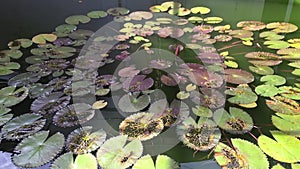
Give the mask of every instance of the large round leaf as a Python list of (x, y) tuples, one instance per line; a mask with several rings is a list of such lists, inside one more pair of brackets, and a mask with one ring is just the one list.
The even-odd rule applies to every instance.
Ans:
[(267, 66), (262, 66), (256, 65), (254, 66), (249, 66), (249, 70), (257, 74), (262, 75), (270, 75), (274, 74), (274, 71), (271, 67)]
[(13, 115), (14, 114), (6, 114), (11, 111), (11, 109), (1, 106), (0, 107), (0, 126), (1, 126), (7, 122), (11, 119), (12, 119)]
[(226, 90), (225, 93), (225, 94), (233, 96), (233, 97), (228, 98), (228, 100), (230, 103), (239, 104), (249, 104), (255, 102), (258, 98), (257, 96), (247, 84), (241, 84), (236, 87), (238, 88), (231, 88)]
[(141, 110), (145, 108), (149, 105), (150, 101), (150, 97), (147, 95), (143, 95), (139, 96), (134, 94), (127, 94), (123, 96), (122, 96), (119, 101), (118, 105), (121, 110), (121, 111), (126, 112), (136, 112)]
[(87, 23), (91, 20), (88, 16), (82, 15), (72, 15), (74, 16), (70, 16), (65, 19), (65, 21), (67, 24), (74, 25), (78, 25), (80, 23)]
[(277, 115), (272, 115), (272, 122), (276, 128), (277, 127), (280, 130), (288, 134), (293, 135), (299, 137), (300, 137), (300, 125), (298, 123), (300, 120), (300, 115), (289, 115), (278, 113), (275, 114)]
[(59, 157), (52, 163), (51, 168), (52, 169), (97, 169), (98, 166), (97, 161), (94, 155), (89, 153), (85, 154), (77, 155), (77, 156), (74, 162), (73, 154), (69, 152), (64, 154)]
[(64, 145), (64, 137), (61, 133), (57, 133), (48, 138), (49, 134), (49, 131), (41, 131), (32, 136), (30, 136), (27, 138), (23, 140), (15, 147), (15, 153), (17, 153), (12, 156), (13, 163), (18, 166), (20, 167), (27, 168), (32, 168), (37, 167), (49, 162), (51, 160), (59, 153)]
[(255, 88), (255, 92), (259, 95), (266, 97), (271, 97), (277, 95), (279, 93), (279, 89), (276, 87), (272, 85), (260, 85)]
[(7, 86), (9, 87), (2, 88), (0, 91), (0, 104), (4, 106), (5, 107), (9, 107), (17, 104), (21, 102), (27, 97), (29, 92), (28, 88), (24, 87), (22, 87), (18, 89), (15, 88), (17, 87), (11, 86)]
[(97, 160), (101, 167), (107, 169), (125, 169), (130, 166), (137, 161), (138, 158), (142, 155), (143, 147), (141, 141), (137, 140), (134, 140), (130, 142), (126, 145), (127, 136), (117, 136), (107, 140), (100, 148), (97, 152)]
[(226, 81), (227, 82), (235, 84), (239, 84), (250, 83), (254, 81), (254, 76), (250, 73), (244, 70), (240, 69), (226, 69), (224, 70)]
[(158, 155), (156, 159), (156, 163), (155, 166), (153, 160), (150, 155), (144, 155), (146, 156), (142, 156), (133, 166), (132, 169), (179, 169), (178, 163), (169, 157), (165, 155)]
[(279, 161), (289, 163), (294, 163), (299, 161), (300, 159), (300, 140), (294, 137), (295, 136), (288, 135), (282, 132), (278, 131), (271, 131), (272, 136), (276, 139), (274, 140), (264, 135), (261, 135), (258, 139), (258, 144), (259, 146), (266, 154)]
[(277, 75), (265, 75), (267, 76), (262, 76), (260, 79), (261, 82), (264, 82), (264, 84), (269, 85), (279, 86), (284, 84), (286, 83), (286, 79), (284, 77)]

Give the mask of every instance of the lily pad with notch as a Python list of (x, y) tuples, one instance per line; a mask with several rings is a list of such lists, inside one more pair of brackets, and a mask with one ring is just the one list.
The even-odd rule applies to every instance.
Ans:
[(8, 140), (19, 140), (27, 137), (28, 136), (32, 135), (37, 132), (41, 130), (44, 126), (46, 122), (46, 119), (43, 119), (41, 115), (29, 113), (28, 113), (23, 114), (23, 115), (15, 117), (3, 126), (1, 131), (3, 135)]
[(7, 75), (11, 74), (15, 72), (14, 70), (16, 70), (20, 68), (21, 67), (19, 63), (15, 62), (7, 62), (3, 63), (0, 63), (0, 76)]
[(126, 145), (127, 137), (122, 135), (120, 136), (113, 137), (104, 142), (104, 144), (98, 150), (96, 154), (97, 160), (99, 164), (102, 168), (111, 169), (125, 169), (135, 163), (142, 154), (143, 150), (143, 146), (140, 140), (135, 139), (127, 144)]
[(233, 96), (227, 99), (230, 103), (237, 104), (250, 104), (257, 101), (258, 97), (257, 96), (247, 84), (241, 84), (234, 88), (226, 89), (225, 94)]
[(21, 86), (25, 86), (29, 84), (37, 82), (41, 77), (38, 73), (28, 72), (24, 73), (21, 73), (15, 76), (10, 79), (9, 78), (8, 85), (13, 86), (19, 87)]
[(150, 102), (150, 98), (149, 95), (140, 95), (137, 93), (133, 93), (135, 94), (126, 94), (121, 97), (118, 103), (118, 107), (124, 112), (136, 112), (142, 110), (148, 106)]
[(228, 82), (234, 84), (243, 84), (250, 83), (254, 81), (254, 76), (250, 73), (244, 70), (240, 69), (224, 69), (225, 76), (226, 82)]
[(8, 47), (11, 49), (20, 49), (21, 47), (23, 48), (27, 48), (31, 46), (33, 42), (29, 39), (21, 38), (23, 39), (16, 39), (8, 43)]
[(32, 42), (36, 43), (37, 44), (46, 44), (48, 42), (54, 42), (57, 38), (57, 36), (53, 34), (39, 34), (37, 35), (32, 38)]
[(267, 45), (268, 48), (273, 49), (284, 49), (289, 47), (290, 45), (289, 43), (285, 41), (275, 40), (269, 40), (271, 41), (266, 41), (262, 44)]
[(165, 155), (159, 155), (157, 156), (155, 164), (154, 164), (153, 160), (149, 154), (142, 156), (140, 159), (135, 162), (132, 168), (133, 169), (179, 169), (179, 166), (177, 162), (171, 158)]
[(191, 12), (194, 14), (201, 13), (199, 14), (205, 15), (203, 14), (207, 14), (211, 11), (208, 7), (200, 6), (199, 7), (195, 7), (191, 8)]
[(271, 22), (273, 23), (268, 23), (266, 26), (267, 29), (272, 29), (273, 32), (280, 33), (288, 33), (295, 32), (298, 28), (297, 26), (291, 23), (283, 22)]
[(15, 153), (12, 157), (12, 160), (15, 165), (19, 167), (26, 168), (32, 168), (41, 166), (51, 161), (62, 149), (64, 145), (64, 138), (63, 134), (59, 133), (55, 133), (55, 134), (48, 138), (49, 134), (49, 131), (41, 131), (21, 141), (15, 148)]
[(9, 108), (7, 108), (3, 106), (0, 106), (0, 126), (4, 125), (6, 123), (13, 118), (13, 114), (8, 113), (12, 110)]
[(280, 91), (276, 86), (267, 84), (262, 85), (256, 86), (255, 91), (258, 95), (260, 95), (264, 97), (271, 97), (277, 95)]
[(237, 27), (240, 27), (245, 30), (253, 31), (257, 31), (265, 28), (266, 27), (265, 23), (264, 23), (260, 21), (241, 21), (237, 23)]
[(269, 85), (279, 86), (284, 84), (286, 83), (286, 79), (284, 77), (277, 75), (264, 75), (266, 76), (262, 76), (260, 79), (261, 82), (264, 82), (264, 84)]
[(125, 15), (129, 13), (129, 9), (121, 7), (117, 7), (115, 8), (111, 8), (107, 10), (107, 13), (114, 16)]
[(233, 107), (230, 107), (229, 110), (230, 114), (224, 109), (222, 108), (215, 111), (213, 117), (214, 121), (218, 124), (219, 127), (232, 134), (243, 134), (248, 132), (252, 130), (254, 123), (253, 125), (253, 121), (250, 115), (246, 112), (241, 109)]
[(67, 24), (74, 25), (78, 25), (80, 23), (86, 23), (90, 22), (91, 19), (87, 16), (85, 15), (72, 15), (74, 16), (70, 16), (65, 19), (65, 21)]
[(289, 115), (280, 113), (276, 113), (276, 115), (272, 115), (272, 122), (274, 126), (285, 133), (290, 134), (288, 135), (293, 135), (297, 137), (300, 137), (300, 125), (299, 127), (298, 123), (300, 120), (300, 115)]
[(9, 87), (5, 87), (0, 90), (0, 104), (4, 106), (5, 107), (10, 107), (15, 105), (21, 102), (28, 96), (29, 91), (30, 90), (26, 87), (17, 88), (13, 86), (7, 86)]
[(281, 86), (280, 88), (279, 86), (280, 94), (281, 96), (291, 99), (296, 100), (300, 100), (300, 88), (288, 86)]
[(99, 18), (103, 18), (107, 16), (108, 14), (104, 11), (92, 11), (88, 13), (87, 16), (94, 19)]

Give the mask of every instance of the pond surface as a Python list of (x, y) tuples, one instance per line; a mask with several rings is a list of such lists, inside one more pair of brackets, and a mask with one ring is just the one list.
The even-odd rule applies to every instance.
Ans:
[[(272, 53), (276, 53), (280, 48), (269, 48), (263, 44), (265, 40), (259, 40), (259, 33), (264, 32), (260, 30), (253, 35), (255, 40), (237, 38), (229, 42), (210, 44), (206, 47), (215, 47), (224, 56), (226, 61), (232, 61), (238, 64), (238, 69), (242, 69), (250, 73), (253, 79), (247, 82), (251, 91), (258, 96), (256, 108), (247, 108), (227, 99), (237, 94), (228, 93), (224, 94), (225, 90), (236, 88), (240, 83), (225, 83), (217, 87), (227, 100), (226, 104), (218, 107), (209, 107), (214, 111), (220, 108), (225, 108), (228, 112), (231, 107), (236, 107), (246, 111), (251, 117), (253, 121), (250, 131), (246, 131), (239, 134), (228, 131), (218, 124), (221, 129), (220, 142), (227, 144), (229, 139), (238, 138), (247, 140), (257, 145), (257, 137), (263, 134), (271, 138), (273, 134), (269, 131), (278, 129), (272, 123), (271, 117), (278, 113), (300, 115), (300, 105), (296, 105), (294, 113), (279, 112), (280, 108), (272, 111), (266, 104), (266, 100), (270, 100), (274, 95), (280, 95), (279, 91), (273, 95), (263, 89), (271, 86), (278, 90), (279, 86), (289, 86), (296, 90), (293, 97), (295, 104), (299, 103), (300, 94), (299, 83), (299, 73), (292, 74), (291, 72), (300, 67), (297, 62), (294, 67), (287, 64), (299, 60), (299, 51), (293, 59), (273, 59), (280, 60), (280, 64), (269, 65), (274, 74), (284, 78), (286, 82), (272, 86), (278, 81), (272, 81), (273, 77), (265, 83), (260, 78), (265, 75), (255, 73), (250, 67), (255, 68), (254, 64), (250, 62), (251, 58), (244, 57), (247, 53), (260, 51)], [(86, 15), (89, 11), (101, 10), (105, 11), (110, 8), (119, 7), (128, 8), (131, 12), (144, 10), (149, 12), (149, 7), (163, 3), (163, 0), (146, 0), (142, 1), (130, 0), (109, 1), (99, 0), (54, 0), (50, 1), (30, 0), (25, 1), (7, 0), (1, 2), (0, 20), (1, 24), (0, 31), (0, 49), (6, 50), (8, 42), (21, 38), (31, 38), (39, 34), (53, 32), (56, 27), (65, 23), (66, 18), (73, 15)], [(279, 22), (288, 22), (300, 27), (300, 1), (296, 0), (283, 1), (279, 0), (256, 0), (252, 1), (242, 0), (198, 0), (186, 1), (177, 1), (184, 7), (189, 9), (198, 6), (204, 6), (210, 9), (209, 16), (221, 17), (223, 21), (219, 24), (211, 24), (215, 26), (230, 24), (232, 30), (239, 29), (236, 24), (241, 21), (260, 21), (264, 23)], [(143, 87), (149, 85), (149, 89), (162, 89), (158, 92), (140, 94), (137, 98), (141, 99), (141, 95), (152, 99), (150, 106), (147, 104), (139, 110), (126, 114), (124, 109), (129, 110), (124, 100), (125, 108), (120, 103), (125, 92), (112, 91), (108, 96), (81, 96), (72, 98), (72, 103), (78, 103), (82, 102), (93, 103), (97, 100), (103, 101), (108, 103), (106, 107), (100, 110), (96, 110), (96, 115), (82, 126), (92, 125), (95, 129), (105, 128), (108, 137), (118, 136), (119, 125), (125, 117), (141, 110), (147, 110), (156, 101), (163, 103), (161, 99), (168, 98), (169, 104), (176, 97), (187, 104), (189, 114), (196, 120), (203, 118), (191, 110), (195, 107), (195, 102), (190, 103), (184, 97), (184, 92), (179, 97), (178, 92), (186, 88), (187, 84), (170, 87), (160, 78), (167, 70), (161, 71), (155, 70), (149, 74), (145, 73), (148, 77), (154, 79), (153, 86), (146, 83)], [(177, 139), (176, 128), (163, 129), (164, 133), (153, 139), (144, 141), (144, 153), (153, 155), (164, 154), (180, 163), (201, 161), (214, 158), (211, 148), (203, 152), (196, 149), (189, 148)], [(187, 49), (186, 45), (192, 43), (181, 37), (164, 38), (154, 35), (149, 38), (154, 54), (152, 60), (159, 59), (170, 60), (176, 62), (177, 69), (183, 63), (200, 63), (193, 56), (198, 54), (199, 47), (191, 47)], [(148, 55), (147, 51), (140, 51), (140, 46), (133, 44), (128, 50), (132, 55), (133, 61), (123, 62), (118, 60), (111, 64), (107, 63), (97, 71), (100, 75), (113, 74), (120, 77), (120, 70), (134, 64), (139, 70), (147, 67), (151, 60), (140, 57)], [(93, 19), (87, 24), (80, 24), (77, 28), (92, 30), (97, 36), (114, 35), (105, 26), (110, 23), (116, 28), (121, 29), (122, 27), (112, 24), (113, 16), (109, 16), (98, 19)], [(47, 119), (42, 130), (50, 130), (50, 135), (60, 132), (66, 135), (78, 128), (78, 124), (70, 126), (60, 126)], [(6, 87), (8, 79), (25, 71), (29, 65), (24, 58), (32, 55), (29, 50), (24, 50), (22, 58), (17, 61), (22, 65), (20, 69), (11, 74), (0, 76), (2, 88)], [(16, 116), (33, 111), (32, 104), (35, 98), (26, 99), (12, 108), (12, 114)], [(10, 141), (4, 137), (0, 145), (0, 151), (12, 152), (19, 141)], [(268, 156), (270, 166), (280, 163), (288, 168), (292, 162), (282, 161), (272, 156), (270, 152), (265, 152)], [(289, 33), (279, 33), (286, 40), (300, 37), (300, 30)], [(85, 46), (81, 52), (78, 46), (75, 53), (82, 55), (86, 54), (90, 46)], [(123, 84), (123, 89), (129, 93), (127, 100), (131, 97), (133, 89)], [(42, 78), (39, 82), (47, 83), (54, 78), (50, 75)], [(251, 47), (242, 44), (241, 41), (248, 42), (253, 41)], [(203, 88), (197, 80), (190, 79), (192, 83)], [(169, 49), (169, 44), (175, 44), (174, 50), (164, 51)], [(176, 53), (179, 49), (178, 44), (182, 44), (185, 49)], [(214, 65), (218, 60), (204, 64), (205, 66)], [(226, 51), (235, 59), (226, 59)], [(112, 58), (121, 52), (111, 51)], [(93, 39), (86, 43), (91, 46), (95, 45)], [(182, 59), (176, 60), (171, 60), (176, 54)], [(296, 128), (294, 136), (299, 137), (299, 132)], [(138, 86), (145, 79), (138, 80)], [(110, 33), (102, 32), (101, 27)], [(155, 19), (163, 16), (154, 15)], [(299, 160), (299, 153), (294, 157)], [(126, 84), (126, 79), (120, 82)], [(234, 71), (226, 74), (235, 74)], [(85, 106), (80, 104), (79, 109)], [(298, 44), (295, 48), (300, 48)], [(205, 62), (205, 58), (200, 61)], [(211, 90), (208, 95), (212, 95)], [(212, 35), (217, 36), (216, 32)], [(113, 41), (110, 45), (114, 46)], [(167, 15), (163, 17), (172, 17)], [(245, 76), (235, 73), (239, 76)], [(147, 88), (140, 91), (146, 91)]]

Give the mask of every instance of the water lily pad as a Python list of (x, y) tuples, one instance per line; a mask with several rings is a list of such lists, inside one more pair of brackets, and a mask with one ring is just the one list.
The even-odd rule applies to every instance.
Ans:
[(297, 26), (291, 23), (283, 22), (271, 22), (273, 23), (268, 23), (266, 26), (267, 29), (272, 29), (272, 31), (279, 33), (288, 33), (295, 32), (298, 28)]
[(267, 66), (262, 66), (256, 65), (254, 66), (249, 66), (249, 70), (257, 74), (262, 75), (270, 75), (274, 74), (274, 71), (271, 67)]
[(300, 68), (300, 61), (294, 61), (296, 62), (292, 62), (288, 64), (289, 66), (297, 68)]
[(235, 134), (241, 134), (249, 132), (253, 127), (253, 121), (250, 115), (246, 112), (241, 109), (233, 107), (230, 107), (229, 110), (230, 114), (224, 109), (219, 109), (215, 111), (213, 117), (214, 121), (218, 124), (219, 127), (225, 130), (230, 133)]
[(129, 9), (121, 7), (117, 7), (115, 8), (111, 8), (107, 10), (107, 13), (114, 16), (125, 15), (129, 13)]
[[(188, 20), (189, 22), (194, 23), (202, 23), (203, 22), (203, 18), (196, 16), (191, 16), (193, 17), (189, 17)], [(187, 30), (188, 29), (184, 29), (185, 33)], [(192, 30), (192, 29), (191, 28), (191, 30)]]
[(276, 95), (280, 92), (278, 88), (272, 85), (267, 84), (265, 85), (260, 85), (255, 88), (255, 92), (259, 95), (260, 95), (264, 97), (271, 97)]
[(226, 89), (225, 94), (233, 96), (227, 99), (230, 103), (239, 104), (249, 104), (254, 102), (257, 101), (258, 97), (257, 96), (247, 84), (241, 84), (234, 88)]
[(73, 104), (68, 106), (61, 109), (57, 112), (56, 113), (53, 118), (53, 121), (56, 126), (63, 127), (71, 127), (73, 126), (82, 124), (90, 120), (94, 117), (95, 112), (96, 111), (91, 109), (93, 108), (89, 105), (85, 103), (75, 103)]
[(154, 82), (154, 80), (150, 77), (148, 78), (147, 79), (145, 75), (137, 75), (131, 78), (127, 78), (123, 83), (123, 89), (130, 92), (137, 92), (146, 90), (153, 86)]
[(277, 115), (272, 115), (272, 122), (276, 128), (277, 128), (285, 133), (290, 134), (288, 135), (293, 135), (297, 137), (300, 137), (300, 127), (298, 124), (297, 126), (299, 119), (300, 121), (300, 115), (289, 115), (278, 113), (275, 114)]
[(0, 76), (4, 75), (8, 75), (14, 73), (14, 71), (12, 70), (16, 70), (20, 68), (21, 67), (19, 63), (15, 62), (7, 62), (5, 63), (0, 63)]
[(153, 6), (152, 6), (149, 8), (151, 12), (164, 12), (168, 10), (170, 8), (168, 7), (159, 5), (155, 5)]
[(88, 165), (88, 169), (97, 169), (98, 166), (96, 158), (93, 154), (90, 153), (77, 155), (77, 156), (74, 162), (73, 155), (73, 154), (69, 152), (64, 154), (59, 157), (52, 163), (51, 168), (52, 169), (75, 169), (86, 168)]
[(232, 144), (234, 147), (234, 149), (222, 143), (219, 143), (215, 150), (215, 152), (214, 156), (219, 165), (224, 168), (229, 168), (233, 166), (236, 168), (244, 168), (263, 169), (267, 169), (269, 168), (269, 164), (268, 160), (266, 156), (257, 146), (250, 142), (245, 140), (236, 138), (237, 139), (231, 139)]
[(50, 161), (60, 152), (64, 145), (64, 138), (63, 134), (59, 133), (57, 133), (48, 138), (49, 132), (50, 131), (41, 131), (32, 136), (30, 136), (27, 138), (23, 140), (15, 147), (15, 152), (17, 153), (13, 155), (12, 158), (14, 164), (20, 167), (27, 168), (32, 168), (41, 166)]
[(9, 87), (5, 87), (0, 90), (0, 104), (4, 106), (5, 107), (10, 107), (19, 103), (23, 101), (28, 95), (29, 90), (28, 89), (27, 87), (23, 87), (16, 89), (16, 87), (12, 86), (7, 86)]
[(264, 84), (269, 85), (279, 86), (284, 84), (286, 83), (286, 79), (284, 77), (277, 75), (264, 75), (266, 76), (262, 76), (260, 79), (261, 82), (264, 82)]
[(201, 7), (195, 7), (191, 8), (191, 12), (194, 14), (201, 13), (199, 14), (205, 15), (203, 14), (208, 14), (211, 10), (207, 7), (199, 6)]
[(67, 24), (74, 25), (78, 25), (80, 23), (86, 23), (90, 22), (91, 19), (87, 16), (85, 15), (72, 15), (74, 16), (70, 16), (65, 19), (65, 21)]
[(226, 82), (228, 82), (234, 84), (241, 84), (250, 83), (254, 81), (254, 76), (250, 73), (244, 70), (240, 69), (226, 69), (224, 70)]
[(263, 31), (265, 32), (261, 32), (259, 35), (259, 37), (264, 38), (267, 40), (279, 40), (284, 39), (285, 36), (283, 35), (279, 35), (278, 33), (271, 31)]
[(11, 49), (20, 49), (21, 47), (23, 48), (27, 48), (31, 46), (33, 42), (29, 39), (18, 39), (14, 40), (8, 43), (8, 47)]
[(102, 168), (111, 169), (125, 169), (127, 168), (137, 161), (140, 156), (142, 155), (143, 147), (141, 141), (136, 139), (126, 144), (127, 136), (122, 135), (120, 136), (113, 137), (104, 142), (104, 143), (97, 152), (97, 160), (99, 164)]
[(197, 116), (204, 117), (212, 117), (213, 113), (211, 109), (203, 106), (197, 106), (192, 108), (193, 113), (197, 115)]
[(195, 150), (201, 151), (205, 151), (210, 149), (217, 145), (221, 137), (221, 133), (214, 122), (211, 120), (205, 118), (203, 119), (199, 118), (201, 119), (196, 123), (193, 118), (189, 117), (182, 122), (182, 124), (179, 124), (176, 129), (176, 132), (179, 137), (180, 140), (187, 146)]
[(92, 36), (94, 32), (90, 30), (80, 29), (78, 29), (74, 31), (69, 34), (68, 37), (69, 37), (76, 40), (86, 40), (91, 36)]
[(273, 41), (266, 41), (265, 40), (264, 45), (267, 45), (268, 48), (273, 49), (284, 49), (289, 47), (290, 45), (288, 42), (284, 41), (275, 40)]
[(272, 100), (266, 100), (266, 103), (269, 108), (276, 112), (284, 114), (293, 115), (300, 114), (300, 105), (295, 101), (291, 99), (286, 98), (281, 96), (274, 96), (276, 97), (271, 97)]
[(263, 22), (259, 21), (241, 21), (237, 23), (237, 27), (240, 27), (245, 30), (255, 31), (260, 30), (265, 28), (266, 26)]
[(24, 138), (37, 132), (43, 128), (46, 122), (46, 119), (43, 119), (41, 115), (27, 113), (20, 116), (14, 118), (4, 125), (2, 129), (2, 133), (5, 137), (6, 139), (11, 140), (18, 140)]
[(88, 13), (87, 16), (91, 18), (95, 18), (93, 19), (98, 18), (103, 18), (107, 16), (107, 13), (104, 11), (92, 11)]
[(149, 95), (141, 95), (141, 96), (134, 94), (125, 94), (125, 95), (121, 97), (118, 103), (118, 107), (124, 112), (136, 112), (141, 110), (145, 108), (149, 105), (150, 101), (150, 99)]
[(121, 77), (133, 77), (139, 73), (140, 71), (139, 69), (138, 71), (134, 65), (131, 66), (123, 68), (120, 70), (119, 69), (118, 75)]
[(300, 88), (288, 86), (281, 86), (283, 87), (279, 87), (280, 93), (280, 95), (290, 99), (296, 100), (300, 100)]
[(14, 114), (6, 114), (8, 113), (12, 110), (11, 109), (1, 106), (0, 107), (0, 126), (1, 126), (7, 122), (12, 119), (13, 115)]
[(259, 146), (266, 154), (279, 161), (289, 163), (294, 163), (300, 160), (300, 152), (298, 151), (300, 148), (300, 141), (296, 138), (294, 136), (288, 135), (282, 132), (278, 131), (270, 131), (275, 140), (272, 139), (264, 135), (261, 135), (258, 139), (258, 144)]
[(150, 12), (142, 11), (136, 11), (134, 12), (133, 12), (129, 14), (129, 18), (133, 20), (140, 20), (145, 19), (147, 20), (152, 18), (153, 16), (154, 15)]
[(204, 18), (204, 21), (209, 24), (217, 24), (222, 22), (224, 20), (220, 17), (208, 17)]
[(21, 73), (13, 77), (8, 81), (8, 85), (13, 86), (19, 87), (21, 86), (25, 86), (31, 83), (34, 83), (38, 81), (41, 77), (38, 73), (27, 72), (25, 73)]
[(231, 30), (229, 33), (229, 35), (233, 36), (231, 37), (240, 38), (251, 38), (253, 36), (253, 32), (246, 30)]
[(9, 58), (17, 59), (21, 58), (23, 54), (22, 51), (16, 49), (13, 49), (9, 50), (4, 50), (0, 51), (0, 55), (2, 60), (1, 62), (9, 62), (10, 60)]
[(215, 89), (207, 88), (202, 88), (201, 91), (201, 93), (197, 91), (192, 91), (190, 96), (192, 101), (197, 104), (201, 104), (203, 106), (208, 107), (212, 109), (215, 109), (221, 107), (225, 104), (226, 100), (224, 94), (219, 91)]
[(179, 167), (178, 163), (169, 157), (165, 155), (159, 155), (157, 156), (155, 164), (154, 164), (153, 160), (150, 155), (146, 155), (144, 156), (143, 156), (138, 160), (135, 162), (132, 168), (133, 169), (179, 169)]
[(192, 12), (190, 10), (186, 8), (181, 7), (179, 8), (173, 8), (168, 11), (168, 13), (172, 15), (185, 16), (190, 14)]
[(138, 139), (139, 140), (143, 141), (148, 140), (156, 136), (162, 131), (164, 127), (163, 120), (159, 118), (154, 118), (154, 113), (147, 113), (143, 112), (141, 113), (137, 113), (127, 117), (121, 122), (119, 126), (119, 130), (122, 135), (128, 135), (128, 140)]
[(101, 100), (94, 102), (92, 106), (92, 109), (101, 109), (107, 106), (108, 103), (104, 100)]
[(32, 38), (32, 42), (33, 42), (37, 44), (46, 44), (47, 40), (49, 42), (54, 42), (57, 38), (57, 36), (53, 34), (40, 34), (38, 35), (37, 35)]
[(61, 92), (55, 92), (48, 95), (43, 95), (34, 100), (31, 105), (30, 110), (35, 113), (39, 114), (46, 115), (52, 114), (65, 107), (69, 104), (71, 98), (69, 97), (71, 96), (63, 96), (63, 93)]
[(291, 73), (294, 75), (299, 76), (300, 76), (300, 69), (294, 69)]
[(75, 130), (69, 134), (67, 139), (66, 141), (66, 145), (67, 149), (75, 154), (84, 154), (89, 153), (96, 150), (97, 149), (102, 145), (106, 138), (106, 132), (102, 129), (95, 131), (92, 132), (92, 126), (85, 126)]

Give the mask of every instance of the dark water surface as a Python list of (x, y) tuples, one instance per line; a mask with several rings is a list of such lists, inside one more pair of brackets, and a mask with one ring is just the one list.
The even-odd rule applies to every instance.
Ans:
[[(56, 26), (63, 24), (66, 17), (77, 14), (85, 14), (93, 10), (106, 10), (113, 7), (126, 7), (132, 11), (143, 10), (147, 10), (150, 6), (164, 2), (164, 0), (84, 0), (80, 1), (76, 0), (1, 0), (0, 5), (0, 49), (6, 49), (9, 41), (19, 38), (27, 38), (31, 39), (35, 34), (52, 32)], [(205, 6), (209, 7), (214, 15), (222, 17), (225, 23), (230, 24), (234, 29), (237, 22), (243, 20), (257, 20), (265, 22), (282, 21), (292, 23), (300, 27), (300, 1), (292, 0), (205, 0), (186, 0), (180, 1), (185, 7), (190, 8), (196, 6)], [(177, 161), (182, 162), (197, 161), (207, 153), (198, 153), (193, 158), (193, 150), (184, 147), (180, 144), (175, 147), (166, 153)], [(271, 123), (270, 116), (273, 112), (265, 107), (264, 100), (261, 96), (258, 102), (259, 107), (248, 111), (254, 118), (255, 124), (266, 124)], [(103, 25), (110, 21), (110, 17), (99, 20), (93, 22), (84, 28), (90, 29), (96, 31)], [(249, 63), (241, 58), (239, 61), (243, 63), (239, 67), (248, 67)], [(286, 77), (290, 86), (294, 82), (295, 77)], [(298, 31), (290, 36), (300, 37), (300, 32)], [(246, 138), (253, 141), (253, 137), (243, 136)], [(236, 53), (244, 52), (236, 48)], [(283, 72), (278, 71), (277, 73), (286, 76)], [(1, 145), (0, 150), (5, 146)], [(22, 104), (24, 109), (26, 105)]]

